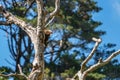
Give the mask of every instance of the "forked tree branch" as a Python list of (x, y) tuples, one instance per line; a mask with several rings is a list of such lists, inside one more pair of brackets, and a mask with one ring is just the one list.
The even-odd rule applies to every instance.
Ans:
[(86, 70), (84, 69), (86, 64), (87, 64), (87, 62), (91, 59), (94, 54), (94, 53), (98, 46), (101, 41), (101, 39), (92, 38), (94, 39), (92, 40), (96, 42), (96, 43), (93, 49), (86, 59), (84, 60), (81, 66), (81, 69), (76, 73), (72, 79), (73, 80), (78, 76), (79, 80), (85, 80), (85, 78), (87, 75), (89, 73), (107, 64), (115, 57), (120, 54), (120, 50), (117, 51), (113, 53), (107, 58), (104, 60), (103, 61), (100, 57), (99, 60), (96, 64), (95, 64), (91, 66), (87, 69)]
[(12, 76), (17, 77), (21, 77), (19, 76), (26, 78), (24, 79), (28, 79), (28, 78), (22, 71), (22, 69), (18, 63), (18, 69), (19, 67), (20, 74), (13, 73), (7, 74), (0, 74), (0, 76), (5, 77), (11, 77)]
[(86, 74), (95, 70), (102, 66), (106, 65), (108, 63), (115, 57), (120, 54), (120, 50), (117, 51), (113, 53), (106, 59), (102, 61), (97, 61), (99, 62), (95, 64), (89, 68), (83, 73)]
[(87, 64), (87, 62), (91, 59), (94, 54), (94, 53), (101, 41), (101, 39), (92, 38), (92, 40), (96, 42), (95, 46), (94, 47), (91, 52), (86, 59), (82, 62), (81, 67), (81, 72), (83, 72), (86, 64)]
[(21, 75), (23, 75), (27, 80), (28, 77), (24, 74), (20, 65), (18, 64), (19, 71)]

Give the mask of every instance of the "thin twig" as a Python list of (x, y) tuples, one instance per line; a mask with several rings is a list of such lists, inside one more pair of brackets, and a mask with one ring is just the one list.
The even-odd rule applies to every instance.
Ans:
[(9, 74), (0, 74), (0, 76), (5, 77), (13, 77), (11, 76), (19, 77), (22, 76), (20, 77), (25, 77), (27, 79), (29, 78), (27, 77), (26, 76), (22, 74), (11, 73)]
[(55, 18), (55, 16), (53, 16), (51, 20), (45, 25), (45, 29), (50, 23), (52, 23)]
[(18, 66), (20, 74), (23, 74), (21, 66), (18, 64)]
[(45, 19), (45, 23), (51, 18), (57, 14), (60, 8), (60, 0), (56, 0), (55, 3), (55, 10), (52, 12), (46, 15)]
[(28, 78), (22, 71), (22, 69), (19, 63), (18, 65), (19, 71), (21, 75), (22, 75), (27, 79)]
[(7, 74), (0, 74), (0, 76), (6, 77), (17, 76), (23, 76), (20, 74), (11, 73), (9, 74), (5, 75)]

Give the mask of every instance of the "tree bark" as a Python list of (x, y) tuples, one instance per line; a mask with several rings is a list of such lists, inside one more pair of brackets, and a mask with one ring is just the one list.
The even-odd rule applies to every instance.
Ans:
[(43, 44), (44, 38), (44, 34), (42, 31), (39, 35), (33, 34), (32, 41), (34, 45), (35, 55), (33, 63), (33, 68), (29, 76), (28, 80), (43, 80), (44, 68), (44, 42)]

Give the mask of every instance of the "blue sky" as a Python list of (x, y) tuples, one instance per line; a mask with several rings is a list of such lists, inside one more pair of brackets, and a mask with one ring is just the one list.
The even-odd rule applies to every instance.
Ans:
[[(116, 48), (117, 49), (115, 50), (120, 49), (120, 0), (94, 0), (98, 2), (98, 6), (102, 7), (104, 9), (102, 10), (98, 13), (94, 13), (93, 19), (99, 21), (101, 21), (103, 24), (97, 29), (102, 30), (103, 30), (107, 32), (106, 35), (102, 36), (102, 40), (103, 40), (102, 44), (107, 43), (113, 43), (117, 44)], [(11, 61), (9, 50), (7, 44), (6, 33), (4, 33), (4, 32), (0, 30), (0, 66), (3, 65), (7, 65), (12, 66), (8, 64), (5, 60), (6, 59), (10, 61)]]
[(113, 43), (117, 44), (116, 49), (119, 49), (120, 47), (120, 0), (106, 0), (108, 1), (104, 0), (95, 0), (98, 2), (98, 6), (102, 7), (104, 9), (102, 10), (98, 13), (94, 14), (93, 20), (94, 19), (100, 21), (103, 23), (98, 29), (99, 29), (103, 30), (107, 32), (106, 35), (102, 36), (102, 43)]

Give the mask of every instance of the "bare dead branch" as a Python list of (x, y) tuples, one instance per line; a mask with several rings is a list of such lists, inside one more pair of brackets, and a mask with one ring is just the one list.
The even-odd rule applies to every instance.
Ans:
[(112, 59), (118, 55), (120, 54), (120, 50), (117, 51), (113, 53), (105, 60), (102, 62), (107, 63), (111, 61), (111, 59)]
[(60, 7), (60, 0), (56, 0), (55, 5), (55, 10), (54, 11), (50, 13), (50, 17), (51, 17), (55, 16), (58, 12)]
[(18, 74), (13, 73), (9, 74), (0, 74), (0, 76), (5, 77), (9, 77), (13, 76), (16, 77), (20, 77), (20, 76), (25, 78), (28, 79), (27, 77), (21, 74)]
[(23, 74), (21, 66), (18, 64), (18, 66), (20, 74)]
[(20, 74), (24, 74), (22, 71), (22, 69), (19, 63), (18, 66)]
[(94, 47), (91, 52), (88, 56), (83, 62), (81, 65), (81, 72), (83, 72), (86, 64), (92, 57), (94, 54), (94, 53), (101, 41), (101, 39), (92, 38), (94, 39), (92, 40), (96, 42)]
[(22, 69), (20, 65), (18, 63), (18, 67), (21, 75), (22, 75), (27, 79), (28, 78), (22, 71)]
[[(55, 10), (52, 12), (46, 15), (45, 20), (45, 24), (49, 19), (53, 20), (50, 18), (53, 18), (58, 12), (60, 8), (60, 0), (56, 0), (55, 3)], [(51, 22), (52, 22), (52, 21), (51, 20)]]
[[(17, 76), (19, 75), (12, 73), (7, 75), (3, 74), (0, 74), (0, 76), (5, 77)], [(21, 76), (21, 75), (20, 74), (20, 76)]]
[(93, 36), (92, 40), (99, 43), (102, 41), (101, 39), (97, 39), (94, 37)]
[(47, 24), (46, 23), (45, 28), (51, 23), (52, 23), (55, 18), (55, 16), (53, 16), (51, 20), (49, 20)]
[(22, 69), (18, 63), (18, 69), (19, 67), (20, 74), (13, 73), (7, 74), (0, 74), (0, 76), (5, 77), (12, 77), (10, 76), (20, 77), (20, 76), (25, 78), (28, 79), (28, 78), (22, 71)]
[(21, 28), (26, 32), (28, 33), (28, 35), (32, 34), (34, 30), (34, 28), (29, 24), (28, 24), (24, 21), (18, 18), (11, 13), (7, 11), (1, 6), (0, 7), (0, 12), (7, 20), (9, 22), (17, 25)]
[(59, 46), (62, 47), (63, 43), (63, 40), (60, 40)]
[(98, 61), (98, 63), (92, 66), (85, 71), (84, 74), (86, 74), (95, 70), (102, 66), (106, 65), (108, 63), (115, 57), (120, 54), (120, 50), (117, 51), (113, 53), (105, 60), (101, 62)]
[(78, 75), (79, 80), (85, 80), (86, 75), (91, 72), (105, 65), (110, 62), (113, 58), (120, 54), (120, 50), (117, 51), (111, 54), (107, 59), (103, 60), (101, 59), (103, 58), (99, 58), (98, 62), (95, 64), (91, 66), (87, 69), (84, 71), (84, 68), (87, 62), (90, 60), (98, 46), (101, 41), (101, 39), (99, 39), (93, 38), (94, 41), (96, 41), (96, 43), (93, 49), (90, 54), (83, 62), (81, 66), (81, 70), (80, 70), (76, 73), (72, 79), (75, 79)]
[(75, 79), (78, 75), (79, 80), (82, 80), (80, 79), (85, 80), (86, 75), (91, 72), (107, 64), (108, 63), (115, 57), (119, 54), (120, 54), (120, 50), (119, 50), (117, 51), (113, 53), (111, 53), (113, 54), (109, 56), (106, 60), (102, 61), (97, 61), (99, 62), (95, 64), (82, 73), (80, 69), (80, 71), (77, 72), (79, 73), (76, 73), (72, 79)]

